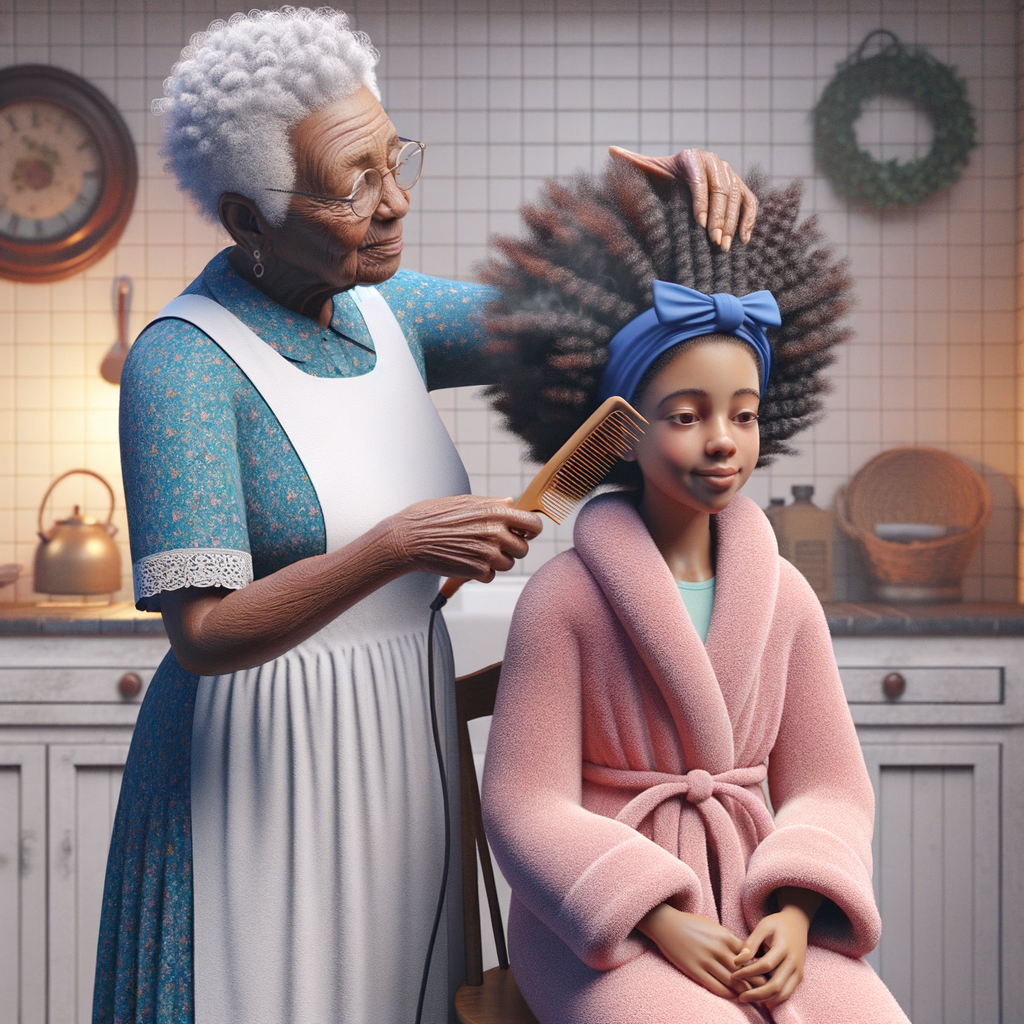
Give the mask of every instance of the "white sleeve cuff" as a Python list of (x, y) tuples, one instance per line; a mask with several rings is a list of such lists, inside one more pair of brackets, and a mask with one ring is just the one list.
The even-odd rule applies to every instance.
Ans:
[(133, 564), (133, 576), (136, 605), (140, 610), (159, 611), (159, 593), (189, 587), (218, 587), (235, 590), (245, 587), (254, 579), (251, 553), (239, 550), (219, 548), (188, 548), (164, 551), (143, 557)]

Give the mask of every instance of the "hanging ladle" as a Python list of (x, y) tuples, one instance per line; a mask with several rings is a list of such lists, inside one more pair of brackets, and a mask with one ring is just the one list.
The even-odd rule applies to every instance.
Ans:
[(128, 349), (128, 319), (133, 287), (131, 278), (127, 276), (120, 276), (114, 279), (113, 300), (117, 326), (117, 339), (101, 361), (100, 372), (103, 379), (115, 385), (119, 384)]

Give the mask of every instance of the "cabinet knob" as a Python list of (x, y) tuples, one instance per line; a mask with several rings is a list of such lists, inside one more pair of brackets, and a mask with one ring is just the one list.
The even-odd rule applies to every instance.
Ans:
[(891, 672), (885, 676), (882, 682), (882, 689), (886, 698), (890, 700), (896, 700), (905, 692), (906, 686), (906, 679), (900, 672)]
[(138, 673), (134, 672), (127, 672), (122, 675), (117, 684), (117, 688), (122, 697), (128, 699), (136, 697), (140, 694), (142, 688), (143, 682)]

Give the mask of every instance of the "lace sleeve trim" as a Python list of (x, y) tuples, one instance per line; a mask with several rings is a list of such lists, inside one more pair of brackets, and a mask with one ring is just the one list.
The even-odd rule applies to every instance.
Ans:
[(253, 581), (252, 556), (246, 551), (218, 548), (188, 548), (169, 550), (146, 556), (133, 564), (133, 578), (137, 605), (149, 607), (154, 603), (149, 600), (164, 592), (190, 587), (220, 587), (233, 590), (241, 589)]

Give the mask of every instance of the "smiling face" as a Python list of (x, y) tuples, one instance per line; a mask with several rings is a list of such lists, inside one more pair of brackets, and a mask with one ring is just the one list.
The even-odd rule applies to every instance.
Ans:
[[(409, 210), (409, 193), (398, 188), (393, 175), (384, 174), (384, 191), (376, 211), (367, 219), (355, 216), (348, 204), (328, 202), (294, 194), (283, 227), (269, 230), (275, 256), (300, 273), (334, 288), (379, 284), (392, 276), (399, 267), (402, 249), (402, 219)], [(377, 99), (365, 87), (350, 96), (334, 102), (307, 116), (293, 131), (291, 138), (297, 173), (294, 189), (326, 196), (348, 196), (356, 179), (363, 170), (373, 167), (382, 172), (391, 166), (400, 148), (397, 131)]]
[(656, 374), (642, 394), (637, 407), (650, 424), (634, 446), (632, 460), (637, 462), (645, 480), (640, 509), (657, 510), (660, 518), (677, 512), (687, 519), (695, 512), (712, 514), (721, 511), (746, 482), (757, 463), (759, 452), (758, 420), (759, 394), (758, 364), (752, 349), (740, 340), (702, 340), (683, 349)]

